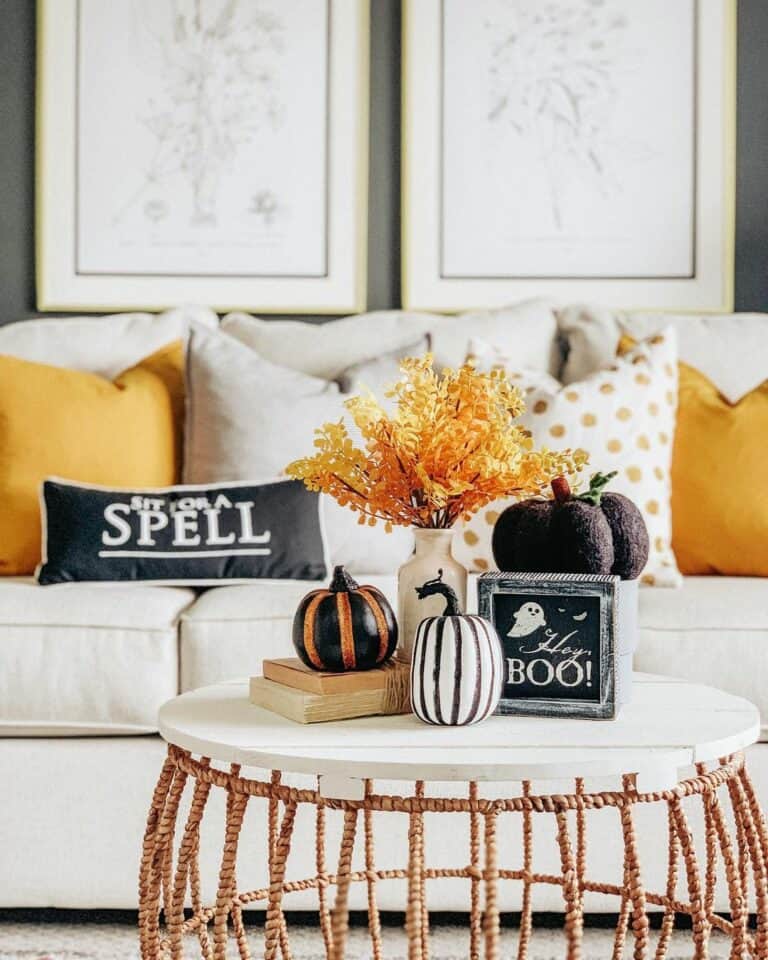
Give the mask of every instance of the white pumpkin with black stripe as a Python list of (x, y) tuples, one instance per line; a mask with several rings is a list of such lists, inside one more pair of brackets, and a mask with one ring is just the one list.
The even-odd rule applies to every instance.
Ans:
[(460, 610), (455, 592), (442, 581), (442, 570), (439, 576), (415, 589), (420, 599), (438, 592), (446, 598), (446, 608), (443, 615), (424, 619), (417, 629), (411, 666), (411, 700), (414, 713), (424, 722), (443, 725), (465, 725), (480, 722), (495, 711), (502, 692), (503, 678), (503, 659), (501, 643), (494, 627), (490, 622), (478, 616), (463, 614)]

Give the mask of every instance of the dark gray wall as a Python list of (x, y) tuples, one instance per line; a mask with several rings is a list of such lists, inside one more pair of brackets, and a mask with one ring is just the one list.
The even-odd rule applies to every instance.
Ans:
[[(35, 313), (33, 236), (35, 0), (0, 0), (0, 324)], [(768, 38), (768, 0), (739, 0), (739, 33), (737, 169), (736, 304), (739, 310), (768, 310)], [(370, 309), (400, 305), (399, 257), (400, 199), (399, 142), (400, 132), (400, 0), (371, 0), (371, 110), (368, 301)]]

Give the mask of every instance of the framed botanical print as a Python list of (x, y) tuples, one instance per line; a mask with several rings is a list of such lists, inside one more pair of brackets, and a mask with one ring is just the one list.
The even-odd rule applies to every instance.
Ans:
[(202, 303), (221, 309), (247, 308), (260, 312), (346, 312), (365, 306), (368, 107), (368, 0), (73, 0), (38, 0), (37, 281), (39, 309), (163, 308), (180, 303)]
[(712, 311), (732, 309), (733, 291), (735, 67), (735, 0), (547, 0), (406, 0), (404, 28), (403, 297), (407, 307), (446, 310), (498, 306), (517, 299), (543, 295), (562, 300), (593, 300), (626, 309)]

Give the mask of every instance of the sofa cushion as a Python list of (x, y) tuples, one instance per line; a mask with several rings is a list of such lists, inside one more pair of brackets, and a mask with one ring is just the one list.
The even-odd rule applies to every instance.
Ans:
[(161, 704), (176, 694), (178, 674), (177, 623), (180, 613), (195, 599), (190, 589), (159, 587), (69, 585), (42, 587), (27, 579), (0, 578), (0, 736), (50, 736), (155, 733), (157, 712)]
[[(764, 740), (768, 735), (768, 580), (747, 578), (687, 577), (679, 590), (640, 589), (640, 644), (634, 660), (637, 670), (676, 676), (718, 687), (745, 697), (757, 704), (764, 719)], [(297, 581), (265, 581), (255, 585), (215, 588), (201, 595), (181, 617), (181, 691), (226, 679), (245, 677), (259, 673), (263, 658), (292, 656), (291, 625), (296, 606), (313, 584)], [(381, 589), (392, 603), (396, 604), (396, 576), (373, 576), (358, 578)], [(468, 608), (476, 609), (475, 578), (471, 576)]]
[(739, 577), (686, 577), (679, 591), (640, 590), (640, 638), (635, 660), (635, 670), (666, 674), (714, 686), (744, 697), (757, 705), (762, 717), (762, 740), (768, 739), (768, 579)]

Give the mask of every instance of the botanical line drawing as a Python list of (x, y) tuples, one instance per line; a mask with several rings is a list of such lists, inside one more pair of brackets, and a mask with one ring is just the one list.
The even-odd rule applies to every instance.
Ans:
[[(221, 184), (242, 148), (281, 126), (285, 109), (280, 96), (280, 62), (285, 49), (285, 27), (279, 15), (252, 0), (134, 0), (133, 9), (141, 61), (153, 81), (153, 90), (137, 110), (137, 119), (150, 134), (152, 147), (141, 170), (140, 182), (114, 217), (115, 224), (138, 205), (147, 221), (156, 224), (170, 216), (171, 196), (178, 203), (189, 196), (189, 224), (195, 226), (216, 226)], [(270, 188), (264, 185), (243, 196), (243, 212), (256, 215), (268, 227), (281, 210), (281, 203)]]
[(547, 180), (553, 225), (559, 233), (565, 230), (567, 193), (576, 180), (583, 191), (585, 184), (605, 198), (621, 188), (622, 152), (630, 148), (635, 154), (647, 152), (647, 146), (619, 144), (611, 134), (619, 93), (616, 81), (621, 72), (632, 69), (632, 55), (627, 43), (631, 23), (628, 16), (608, 0), (551, 0), (533, 3), (528, 0), (501, 0), (485, 23), (489, 52), (489, 98), (486, 121), (492, 126), (510, 131), (518, 142), (527, 141), (537, 155), (536, 160)]

